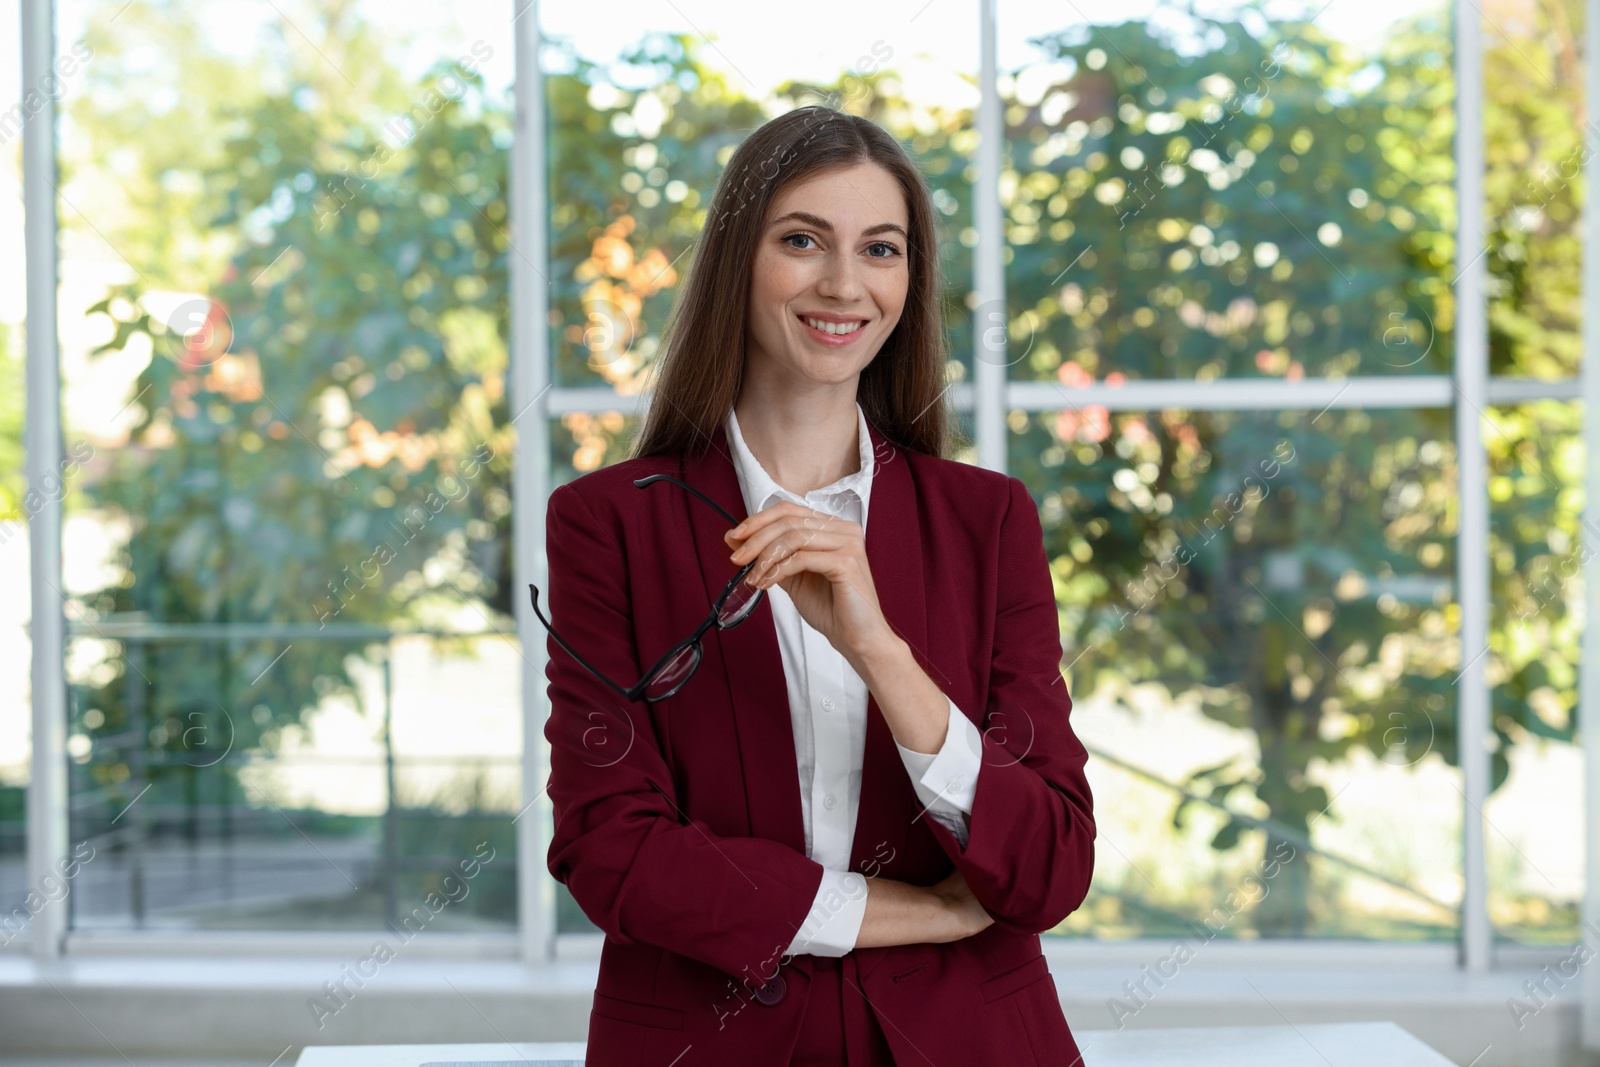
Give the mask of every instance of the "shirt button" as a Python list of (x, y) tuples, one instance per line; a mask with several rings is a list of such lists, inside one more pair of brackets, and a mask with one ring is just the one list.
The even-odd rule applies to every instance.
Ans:
[(821, 701), (821, 705), (824, 710), (833, 710), (835, 706), (833, 699), (825, 696)]
[(835, 805), (835, 798), (833, 794), (829, 794), (824, 797), (824, 807), (831, 810)]

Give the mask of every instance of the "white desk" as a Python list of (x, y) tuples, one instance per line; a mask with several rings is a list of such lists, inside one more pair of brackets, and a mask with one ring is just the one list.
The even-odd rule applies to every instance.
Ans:
[[(1084, 1067), (1370, 1067), (1454, 1067), (1449, 1060), (1391, 1022), (1368, 1022), (1290, 1026), (1147, 1029), (1112, 1031), (1077, 1030), (1074, 1035), (1083, 1054)], [(296, 1067), (420, 1067), (424, 1064), (490, 1064), (520, 1067), (582, 1064), (584, 1043), (482, 1044), (306, 1047)]]
[(1074, 1035), (1088, 1067), (1331, 1067), (1454, 1067), (1451, 1061), (1392, 1022), (1364, 1022), (1291, 1026), (1142, 1029), (1115, 1031), (1076, 1031)]
[(573, 1062), (581, 1065), (585, 1054), (585, 1042), (569, 1043), (523, 1043), (355, 1046), (307, 1046), (301, 1054), (295, 1067), (418, 1067), (426, 1063), (445, 1063), (482, 1064), (511, 1063), (519, 1067), (553, 1067)]

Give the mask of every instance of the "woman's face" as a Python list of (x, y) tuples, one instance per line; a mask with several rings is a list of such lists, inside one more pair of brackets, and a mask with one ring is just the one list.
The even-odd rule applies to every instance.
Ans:
[(900, 319), (908, 288), (908, 213), (900, 186), (889, 172), (876, 164), (864, 163), (819, 173), (786, 188), (771, 204), (754, 260), (748, 315), (747, 373), (768, 374), (789, 385), (836, 384), (853, 380), (869, 364)]

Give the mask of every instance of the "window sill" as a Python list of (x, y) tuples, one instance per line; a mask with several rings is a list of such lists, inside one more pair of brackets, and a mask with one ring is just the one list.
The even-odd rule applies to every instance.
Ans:
[[(598, 935), (562, 935), (555, 962), (529, 967), (516, 958), (515, 937), (428, 937), (399, 947), (388, 962), (372, 962), (377, 933), (358, 935), (188, 935), (181, 944), (168, 936), (88, 935), (73, 938), (63, 961), (42, 966), (20, 951), (0, 953), (0, 1027), (9, 1048), (67, 1052), (103, 1051), (107, 1040), (128, 1054), (274, 1056), (292, 1044), (438, 1043), (509, 1040), (583, 1041), (602, 941)], [(1170, 940), (1111, 943), (1048, 938), (1044, 948), (1067, 1019), (1076, 1030), (1392, 1020), (1458, 1063), (1487, 1067), (1561, 1067), (1578, 1062), (1579, 979), (1556, 986), (1542, 960), (1471, 975), (1456, 967), (1453, 945), (1216, 942), (1197, 945), (1185, 961)], [(1553, 992), (1535, 1000), (1524, 983), (1543, 980)], [(1515, 997), (1535, 1010), (1518, 1020), (1508, 1005)]]

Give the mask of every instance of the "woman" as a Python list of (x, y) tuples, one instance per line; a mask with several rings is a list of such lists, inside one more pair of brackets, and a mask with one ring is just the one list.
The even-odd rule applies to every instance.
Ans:
[(934, 214), (926, 184), (898, 144), (870, 121), (810, 106), (769, 121), (740, 145), (717, 186), (685, 290), (669, 324), (654, 394), (634, 457), (556, 488), (548, 503), (551, 848), (548, 867), (605, 935), (588, 1039), (589, 1064), (1078, 1064), (1038, 936), (1078, 908), (1091, 881), (1095, 831), (1083, 749), (1070, 727), (1056, 608), (1036, 506), (1019, 479), (943, 458), (948, 435)]

